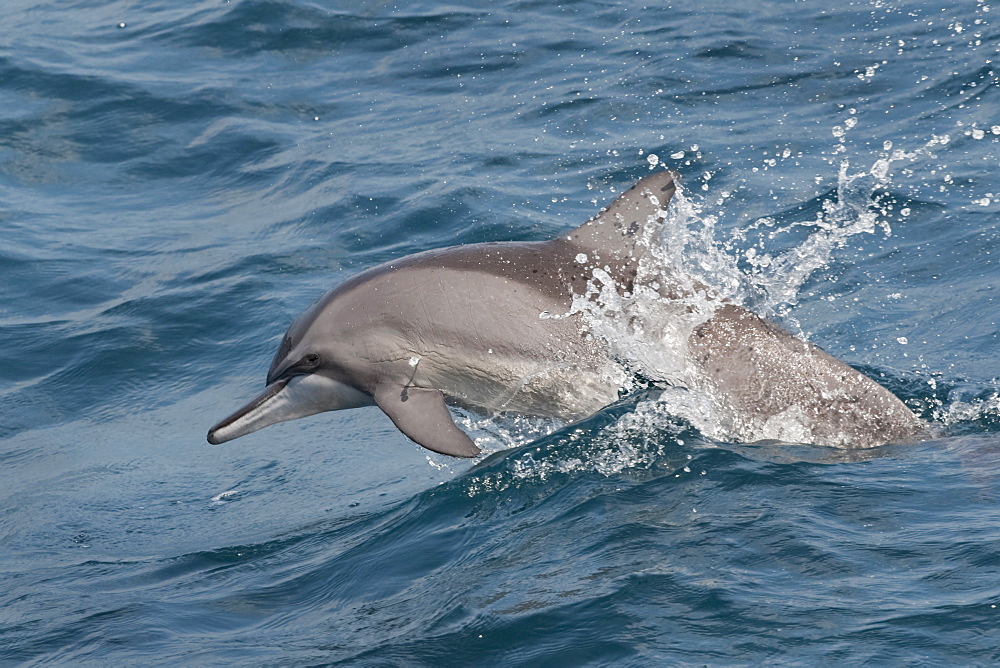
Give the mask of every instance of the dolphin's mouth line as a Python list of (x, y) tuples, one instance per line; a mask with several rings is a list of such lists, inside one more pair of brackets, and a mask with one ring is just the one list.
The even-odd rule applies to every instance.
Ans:
[(250, 402), (212, 427), (208, 433), (207, 440), (212, 444), (220, 444), (238, 437), (240, 433), (229, 435), (219, 433), (233, 428), (236, 423), (252, 421), (260, 413), (264, 411), (266, 406), (282, 391), (289, 382), (290, 378), (282, 378), (268, 385), (263, 392)]

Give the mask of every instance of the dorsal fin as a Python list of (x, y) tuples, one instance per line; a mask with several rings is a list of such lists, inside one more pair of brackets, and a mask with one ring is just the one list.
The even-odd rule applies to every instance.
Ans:
[(620, 260), (636, 257), (635, 244), (646, 237), (647, 225), (663, 221), (664, 211), (675, 193), (677, 175), (669, 171), (661, 171), (640, 180), (595, 216), (568, 234), (571, 243), (600, 255), (612, 254)]

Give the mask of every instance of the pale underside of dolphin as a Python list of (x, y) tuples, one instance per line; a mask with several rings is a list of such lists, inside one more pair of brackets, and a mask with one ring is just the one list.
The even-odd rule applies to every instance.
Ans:
[[(676, 189), (673, 174), (663, 171), (644, 178), (581, 227), (550, 241), (472, 244), (415, 254), (366, 270), (326, 293), (291, 324), (270, 367), (264, 392), (208, 431), (209, 443), (222, 443), (273, 424), (326, 411), (377, 405), (408, 438), (433, 451), (458, 457), (475, 457), (480, 448), (453, 422), (448, 403), (490, 414), (507, 412), (572, 420), (583, 418), (617, 400), (628, 375), (601, 338), (586, 330), (573, 301), (593, 297), (595, 280), (628, 294)], [(854, 369), (738, 305), (721, 301), (711, 316), (692, 330), (686, 343), (692, 376), (683, 380), (694, 389), (713, 393), (743, 432), (767, 436), (771, 425), (793, 421), (803, 426), (797, 439), (821, 444), (863, 447), (913, 438), (924, 426), (894, 395)]]

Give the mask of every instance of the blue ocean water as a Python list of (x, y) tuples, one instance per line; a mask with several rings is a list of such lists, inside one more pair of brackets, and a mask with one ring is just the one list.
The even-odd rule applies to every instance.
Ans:
[[(1000, 374), (997, 301), (1000, 192), (1000, 8), (983, 1), (860, 0), (847, 3), (781, 0), (643, 6), (602, 2), (363, 3), (278, 0), (8, 2), (0, 10), (0, 578), (0, 664), (138, 664), (619, 665), (849, 662), (971, 664), (1000, 663)], [(276, 426), (219, 447), (205, 444), (206, 429), (259, 390), (277, 343), (291, 319), (327, 289), (363, 268), (413, 252), (467, 242), (548, 239), (583, 221), (636, 179), (664, 165), (683, 174), (686, 204), (681, 223), (702, 240), (690, 261), (752, 305), (888, 386), (941, 432), (932, 441), (856, 452), (805, 445), (743, 444), (696, 429), (646, 396), (632, 396), (577, 425), (462, 417), (489, 455), (472, 463), (432, 455), (406, 440), (376, 408), (327, 414)]]

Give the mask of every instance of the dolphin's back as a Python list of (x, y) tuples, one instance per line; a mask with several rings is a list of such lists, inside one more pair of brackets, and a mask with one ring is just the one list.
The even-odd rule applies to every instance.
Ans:
[(814, 345), (797, 338), (782, 328), (741, 307), (730, 304), (719, 309), (710, 319), (695, 330), (690, 339), (692, 357), (701, 367), (711, 387), (703, 388), (726, 404), (739, 423), (733, 426), (749, 440), (771, 439), (789, 442), (808, 442), (822, 445), (868, 447), (884, 443), (911, 440), (926, 427), (896, 396), (874, 381)]

